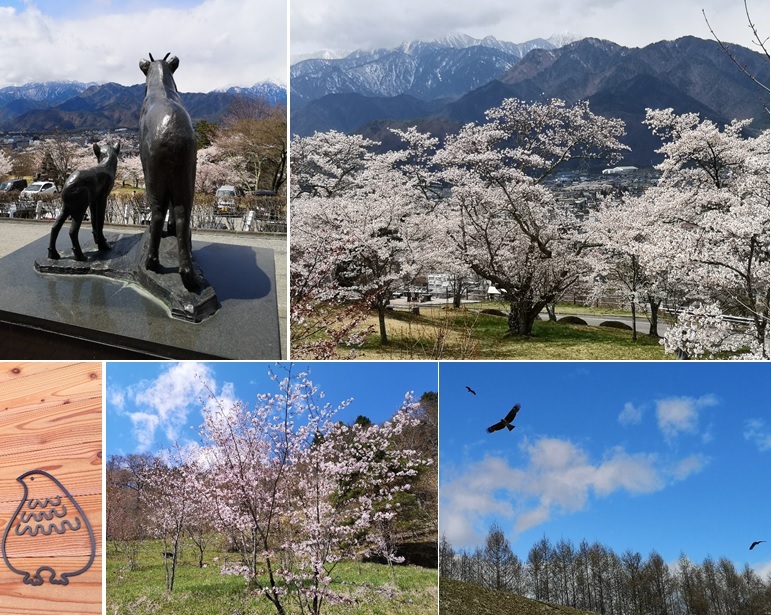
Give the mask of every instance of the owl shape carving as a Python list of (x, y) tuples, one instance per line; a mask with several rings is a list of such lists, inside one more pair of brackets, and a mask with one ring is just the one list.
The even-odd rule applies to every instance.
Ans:
[(23, 474), (16, 479), (23, 486), (23, 496), (3, 535), (1, 546), (4, 560), (10, 570), (22, 576), (25, 584), (40, 586), (47, 580), (52, 584), (68, 585), (70, 577), (80, 575), (90, 567), (95, 557), (95, 541), (93, 531), (87, 518), (80, 506), (59, 480), (47, 472), (40, 470), (33, 470)]

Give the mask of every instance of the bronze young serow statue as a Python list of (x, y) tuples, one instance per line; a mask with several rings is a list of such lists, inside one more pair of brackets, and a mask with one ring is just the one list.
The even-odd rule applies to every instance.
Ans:
[(193, 267), (190, 221), (194, 192), (196, 165), (196, 139), (191, 119), (181, 102), (173, 76), (179, 64), (179, 58), (167, 55), (161, 60), (155, 60), (150, 53), (150, 60), (141, 60), (139, 65), (146, 78), (146, 91), (140, 117), (140, 155), (145, 180), (147, 204), (152, 212), (149, 233), (149, 244), (144, 266), (150, 270), (159, 271), (159, 250), (165, 217), (169, 211), (168, 233), (177, 237), (179, 272), (185, 288), (190, 291), (197, 291), (202, 283)]
[(111, 248), (104, 237), (103, 230), (107, 199), (113, 187), (117, 166), (117, 160), (120, 150), (120, 142), (101, 147), (95, 143), (93, 149), (99, 164), (89, 169), (75, 171), (66, 180), (61, 193), (62, 209), (51, 232), (48, 254), (49, 259), (59, 259), (60, 256), (56, 249), (56, 241), (61, 228), (68, 217), (72, 218), (69, 234), (72, 243), (74, 258), (79, 261), (86, 261), (78, 240), (78, 233), (86, 211), (89, 209), (94, 239), (99, 250), (108, 250)]

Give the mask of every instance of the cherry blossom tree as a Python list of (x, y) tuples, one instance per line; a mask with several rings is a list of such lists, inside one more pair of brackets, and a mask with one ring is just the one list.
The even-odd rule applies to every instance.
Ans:
[(197, 155), (196, 178), (196, 191), (201, 193), (210, 194), (214, 194), (218, 187), (224, 184), (235, 184), (238, 176), (228, 165), (224, 152), (220, 146), (216, 145), (212, 145), (198, 150)]
[(156, 536), (162, 539), (167, 591), (173, 592), (181, 538), (194, 504), (199, 498), (199, 488), (195, 479), (195, 466), (190, 460), (185, 450), (177, 447), (169, 453), (168, 462), (157, 456), (144, 470), (142, 478), (144, 485), (141, 495), (149, 515), (149, 521)]
[[(648, 110), (646, 122), (654, 133), (664, 141), (661, 150), (666, 158), (658, 167), (662, 174), (657, 186), (646, 191), (644, 198), (649, 202), (642, 213), (658, 223), (658, 232), (651, 236), (651, 259), (665, 259), (676, 269), (689, 299), (713, 307), (705, 311), (690, 311), (684, 316), (690, 320), (702, 316), (713, 320), (715, 304), (727, 316), (746, 318), (749, 322), (747, 350), (754, 356), (768, 358), (769, 278), (769, 134), (767, 130), (754, 137), (744, 136), (749, 120), (732, 122), (721, 129), (713, 123), (692, 113), (680, 115), (668, 110)], [(705, 348), (712, 343), (705, 339)], [(706, 333), (711, 327), (701, 329)]]
[[(406, 285), (418, 275), (425, 264), (421, 254), (422, 243), (429, 234), (422, 212), (416, 205), (416, 195), (406, 176), (396, 168), (402, 158), (401, 153), (373, 154), (371, 148), (376, 144), (361, 137), (332, 132), (296, 140), (292, 148), (293, 161), (291, 239), (292, 269), (292, 298), (298, 306), (293, 323), (307, 317), (311, 309), (321, 303), (364, 306), (377, 311), (381, 343), (387, 343), (386, 310), (393, 291)], [(336, 328), (335, 323), (325, 328), (329, 333)]]
[(625, 132), (621, 120), (603, 118), (592, 113), (585, 101), (569, 106), (560, 100), (528, 104), (516, 99), (507, 99), (498, 107), (488, 110), (485, 123), (466, 125), (455, 135), (449, 137), (432, 161), (442, 168), (442, 180), (451, 188), (447, 215), (457, 220), (456, 230), (449, 235), (453, 247), (476, 274), (492, 282), (510, 306), (509, 334), (530, 336), (536, 315), (579, 278), (583, 240), (579, 222), (572, 212), (558, 206), (553, 195), (542, 183), (561, 166), (575, 159), (617, 159), (620, 151), (628, 148), (617, 140)]
[(144, 176), (139, 155), (122, 156), (115, 176), (123, 182), (127, 182), (134, 187), (137, 188), (144, 183)]
[(253, 411), (241, 404), (226, 406), (213, 399), (207, 404), (202, 431), (207, 453), (208, 479), (206, 486), (216, 527), (227, 533), (241, 557), (240, 565), (226, 567), (222, 573), (243, 574), (251, 591), (270, 600), (279, 615), (287, 614), (290, 602), (296, 603), (300, 612), (318, 615), (326, 603), (344, 603), (349, 599), (330, 589), (332, 571), (340, 560), (353, 557), (360, 549), (377, 548), (377, 527), (399, 515), (399, 495), (410, 491), (413, 479), (430, 460), (420, 458), (416, 451), (395, 446), (398, 436), (415, 422), (411, 417), (413, 401), (409, 396), (390, 420), (380, 425), (355, 423), (350, 426), (334, 421), (335, 413), (350, 402), (335, 407), (321, 402), (323, 396), (313, 385), (306, 373), (292, 373), (291, 368), (282, 380), (272, 374), (280, 392), (260, 395)]
[(5, 151), (0, 150), (0, 178), (4, 177), (10, 174), (13, 168), (13, 164), (11, 158), (7, 155)]
[[(659, 224), (655, 217), (644, 214), (648, 203), (645, 197), (625, 197), (620, 201), (615, 198), (605, 198), (592, 218), (585, 226), (589, 249), (584, 252), (589, 267), (588, 278), (592, 301), (599, 301), (615, 296), (621, 296), (631, 308), (634, 318), (639, 307), (649, 318), (650, 325), (648, 335), (658, 338), (658, 325), (659, 309), (665, 299), (676, 305), (683, 301), (679, 294), (684, 293), (684, 281), (679, 278), (677, 268), (672, 268), (670, 259), (662, 259), (651, 249), (652, 239), (658, 231)], [(636, 339), (636, 317), (633, 327), (633, 339)]]

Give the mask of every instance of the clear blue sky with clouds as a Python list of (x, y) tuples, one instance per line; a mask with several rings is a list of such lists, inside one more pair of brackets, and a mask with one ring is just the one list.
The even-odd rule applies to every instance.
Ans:
[[(533, 544), (544, 536), (556, 543), (559, 539), (598, 541), (622, 554), (627, 548), (646, 556), (655, 548), (667, 562), (675, 562), (682, 552), (695, 561), (726, 556), (742, 568), (746, 562), (764, 576), (771, 573), (771, 411), (768, 392), (771, 364), (716, 362), (614, 363), (498, 363), (442, 363), (440, 369), (440, 530), (456, 549), (480, 547), (493, 521), (504, 530), (515, 552), (524, 560)], [(487, 426), (499, 421), (516, 402), (521, 404), (515, 430), (486, 433)], [(770, 541), (749, 552), (749, 543), (760, 538)], [(465, 391), (468, 384), (478, 395)]]
[[(278, 385), (269, 378), (269, 369), (283, 378), (286, 373), (282, 367), (290, 364), (231, 362), (121, 363), (107, 363), (106, 376), (106, 405), (107, 457), (168, 448), (176, 442), (185, 444), (198, 441), (198, 428), (202, 422), (201, 411), (208, 396), (206, 384), (225, 405), (238, 400), (253, 407), (259, 393), (278, 393)], [(352, 397), (354, 401), (335, 417), (349, 423), (362, 414), (377, 423), (385, 421), (399, 409), (407, 392), (412, 392), (417, 400), (425, 392), (437, 391), (438, 368), (434, 362), (329, 362), (319, 363), (297, 362), (292, 365), (293, 372), (309, 371), (310, 379), (325, 395), (325, 400), (335, 406)]]
[(137, 64), (150, 53), (159, 59), (169, 52), (181, 60), (174, 77), (181, 92), (204, 92), (234, 86), (248, 86), (270, 80), (287, 85), (287, 2), (258, 2), (247, 0), (0, 0), (0, 87), (50, 81), (113, 82), (128, 85), (142, 83), (144, 78)]

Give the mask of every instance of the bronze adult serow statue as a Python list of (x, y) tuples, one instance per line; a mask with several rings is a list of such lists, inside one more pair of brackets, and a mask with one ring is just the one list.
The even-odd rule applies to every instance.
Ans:
[(78, 233), (87, 209), (90, 213), (93, 236), (99, 250), (109, 250), (110, 246), (104, 237), (103, 230), (107, 199), (113, 187), (117, 166), (117, 160), (120, 150), (120, 143), (112, 143), (100, 148), (99, 144), (94, 144), (93, 149), (98, 161), (98, 165), (89, 169), (75, 171), (66, 180), (61, 193), (62, 209), (51, 231), (48, 253), (49, 259), (59, 259), (60, 256), (56, 249), (56, 243), (59, 232), (68, 217), (72, 218), (69, 234), (75, 259), (79, 261), (86, 260), (78, 240)]
[(140, 117), (140, 156), (145, 180), (147, 204), (151, 211), (149, 238), (150, 243), (144, 267), (157, 272), (160, 266), (158, 253), (166, 215), (169, 211), (168, 233), (177, 237), (179, 273), (186, 290), (197, 291), (202, 283), (193, 268), (190, 221), (194, 192), (196, 165), (196, 138), (190, 117), (181, 102), (173, 76), (179, 65), (179, 58), (168, 54), (161, 60), (141, 60), (139, 65), (146, 78), (146, 91)]

